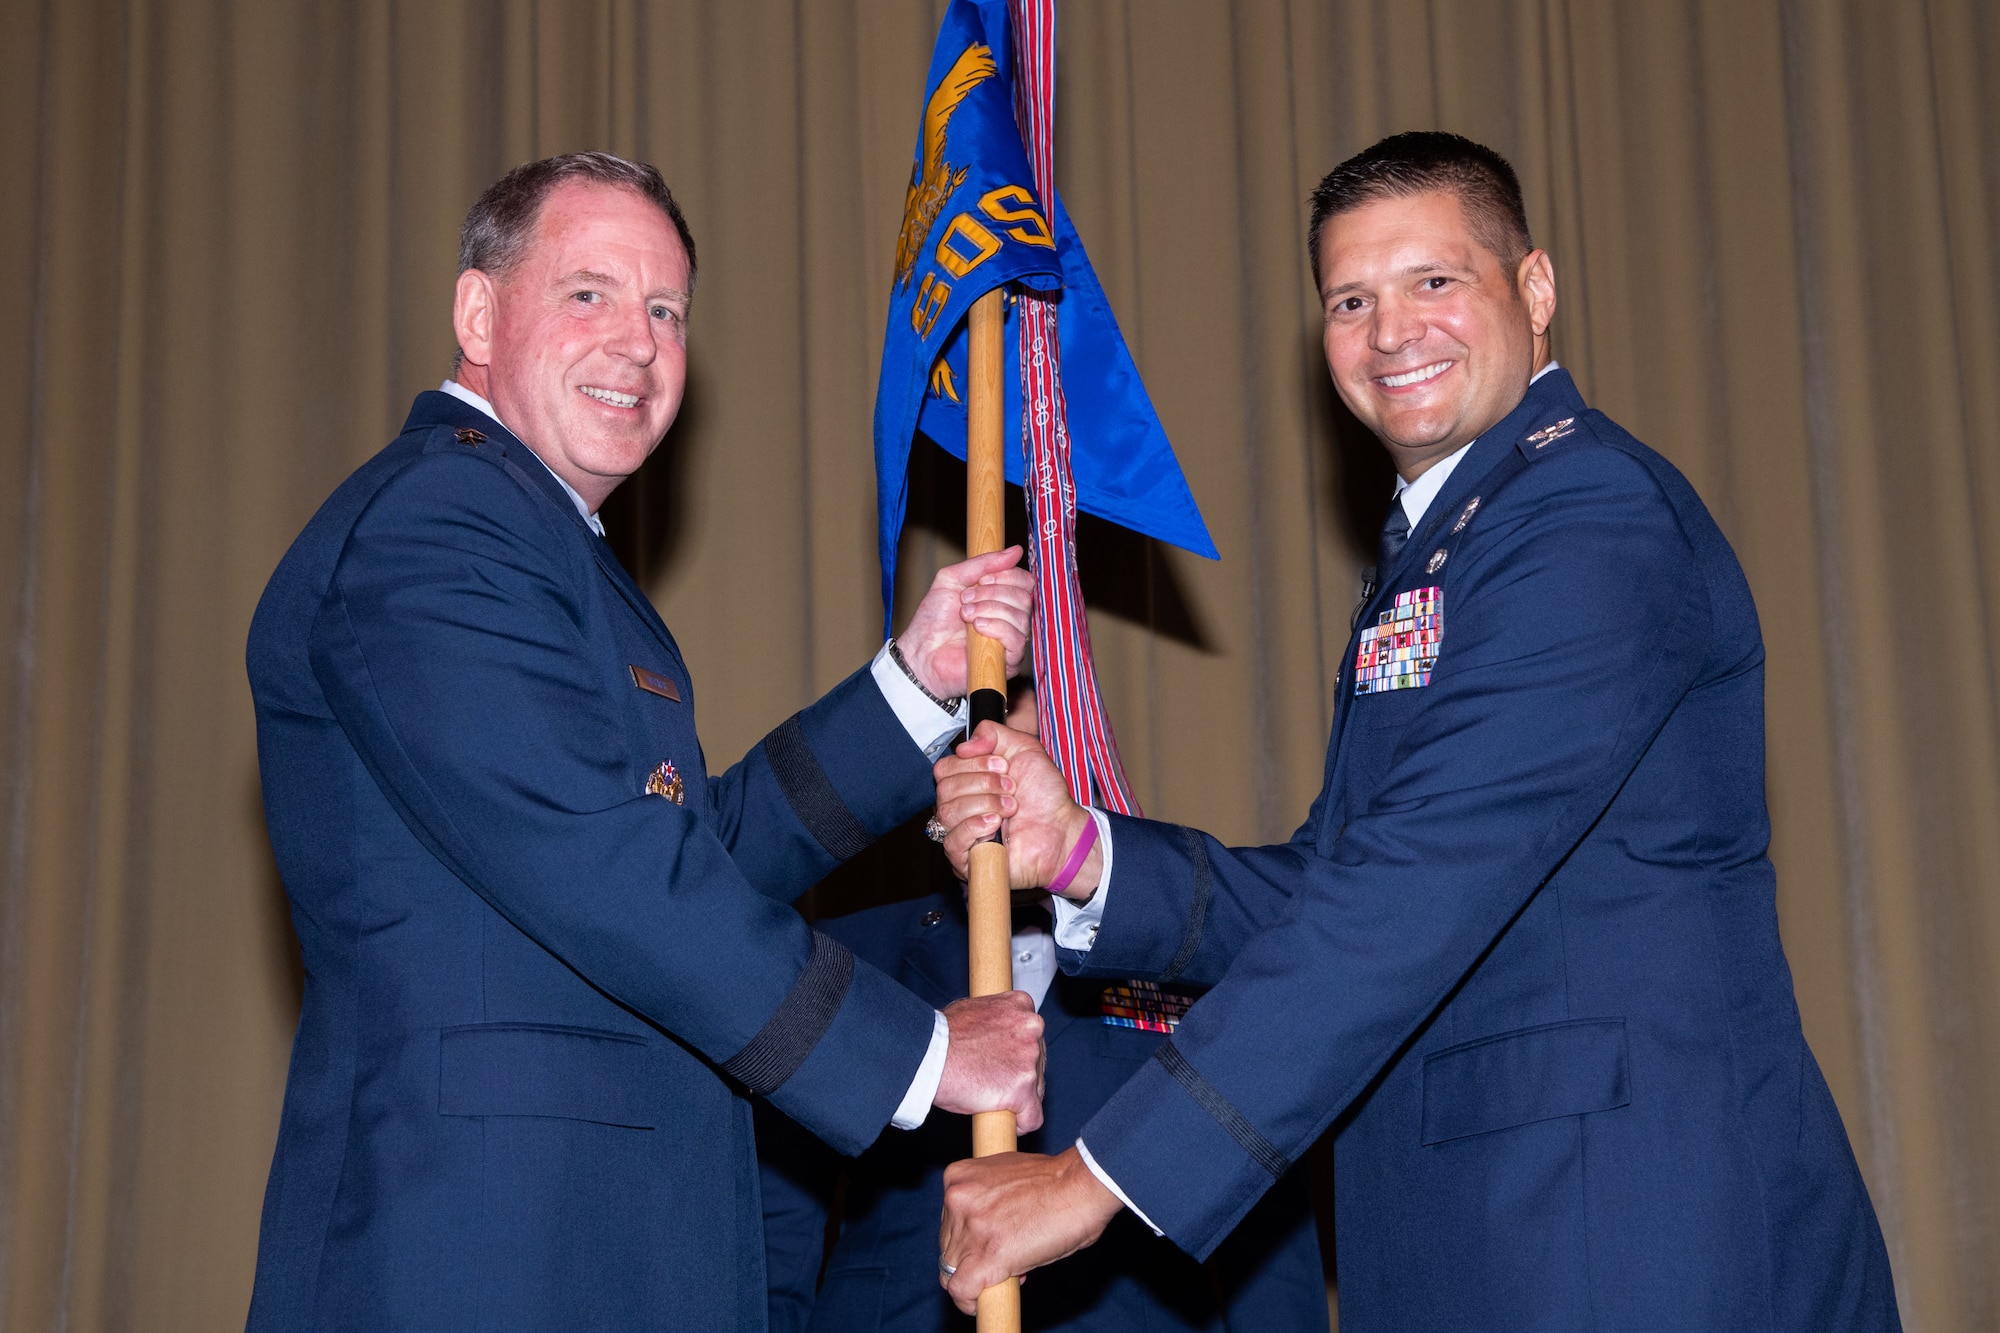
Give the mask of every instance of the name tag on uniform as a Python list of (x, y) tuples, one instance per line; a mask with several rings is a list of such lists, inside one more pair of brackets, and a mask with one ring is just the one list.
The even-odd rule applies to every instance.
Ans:
[(1181, 1018), (1194, 1001), (1194, 996), (1176, 988), (1167, 988), (1142, 980), (1132, 980), (1107, 987), (1102, 994), (1101, 1009), (1104, 1024), (1169, 1035), (1175, 1031)]
[(1392, 607), (1380, 613), (1377, 624), (1362, 630), (1355, 663), (1355, 696), (1427, 686), (1437, 658), (1442, 630), (1442, 587), (1429, 587), (1399, 593)]
[(681, 697), (675, 682), (669, 677), (634, 664), (629, 664), (629, 669), (635, 684), (640, 689), (676, 702), (680, 701)]

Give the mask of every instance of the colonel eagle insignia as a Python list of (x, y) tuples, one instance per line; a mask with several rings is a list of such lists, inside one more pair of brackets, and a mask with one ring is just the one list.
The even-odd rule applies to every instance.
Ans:
[(951, 116), (978, 83), (997, 74), (997, 65), (988, 46), (975, 43), (966, 48), (939, 84), (926, 106), (920, 156), (913, 166), (896, 253), (896, 284), (906, 289), (913, 274), (921, 248), (946, 200), (963, 183), (968, 171), (944, 160), (947, 127)]

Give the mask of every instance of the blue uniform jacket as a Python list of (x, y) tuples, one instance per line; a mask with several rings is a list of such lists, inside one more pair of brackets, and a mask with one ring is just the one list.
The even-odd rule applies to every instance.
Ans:
[(886, 1126), (931, 1039), (932, 1007), (801, 920), (788, 903), (844, 858), (930, 802), (930, 768), (864, 670), (778, 728), (737, 766), (711, 776), (695, 732), (693, 684), (669, 631), (542, 464), (492, 420), (450, 395), (421, 394), (401, 435), (328, 498), (277, 568), (254, 617), (248, 648), (267, 821), (304, 957), (304, 997), (263, 1217), (250, 1327), (255, 1330), (749, 1329), (765, 1323), (761, 1229), (748, 1090), (763, 1094), (844, 1152), (860, 1151)]
[(1731, 549), (1690, 486), (1672, 466), (1584, 403), (1559, 369), (1469, 450), (1363, 609), (1344, 663), (1323, 791), (1288, 844), (1234, 850), (1192, 830), (1114, 816), (1116, 867), (1095, 947), (1064, 962), (1093, 972), (1216, 983), (1150, 1063), (1085, 1125), (1082, 1137), (1111, 1176), (1183, 1247), (1206, 1255), (1302, 1150), (1331, 1125), (1336, 1129), (1337, 1264), (1343, 1330), (1877, 1330), (1897, 1327), (1887, 1255), (1833, 1101), (1805, 1042), (1778, 933), (1764, 791), (1763, 650), (1751, 594)]
[[(890, 1132), (848, 1169), (839, 1236), (825, 1262), (825, 1283), (815, 1297), (828, 1212), (839, 1164), (830, 1150), (784, 1118), (760, 1106), (757, 1120), (774, 1333), (935, 1333), (970, 1328), (937, 1284), (944, 1165), (970, 1155), (969, 1120), (934, 1113), (918, 1132)], [(1209, 1264), (1202, 1266), (1122, 1212), (1096, 1246), (1034, 1274), (1022, 1290), (1024, 1328), (1045, 1333), (1170, 1333), (1195, 1330), (1302, 1333), (1327, 1329), (1328, 1310), (1317, 1237), (1304, 1180), (1294, 1171), (1270, 1191)], [(1059, 975), (1042, 1003), (1047, 1057), (1044, 1129), (1023, 1137), (1024, 1151), (1066, 1148), (1091, 1113), (1151, 1056), (1162, 1036), (1102, 1022), (1102, 984)], [(967, 934), (962, 895), (954, 891), (819, 922), (819, 927), (939, 1007), (965, 994), (968, 986)]]

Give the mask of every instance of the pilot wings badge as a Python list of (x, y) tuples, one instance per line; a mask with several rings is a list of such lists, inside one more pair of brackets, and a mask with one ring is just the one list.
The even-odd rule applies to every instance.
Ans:
[(967, 177), (967, 168), (955, 169), (944, 157), (948, 124), (953, 114), (978, 83), (996, 74), (999, 69), (989, 46), (975, 42), (963, 51), (928, 101), (924, 118), (921, 159), (914, 163), (896, 250), (895, 284), (906, 288), (910, 282), (923, 244), (945, 203)]

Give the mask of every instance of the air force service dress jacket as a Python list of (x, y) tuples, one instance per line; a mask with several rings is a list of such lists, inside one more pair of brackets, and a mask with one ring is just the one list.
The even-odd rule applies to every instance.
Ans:
[(1283, 1170), (1331, 1124), (1336, 1136), (1337, 1260), (1342, 1330), (1891, 1330), (1898, 1325), (1884, 1245), (1834, 1103), (1805, 1041), (1778, 932), (1764, 790), (1763, 647), (1749, 589), (1727, 541), (1681, 474), (1581, 400), (1568, 374), (1554, 370), (1466, 454), (1362, 609), (1344, 661), (1324, 787), (1288, 844), (1234, 850), (1190, 829), (1111, 816), (1116, 861), (1094, 947), (1062, 957), (1095, 973), (1216, 982), (1159, 1052), (1080, 1132), (1093, 1158), (1151, 1220), (1197, 1256), (1208, 1253)]
[[(938, 1284), (939, 1232), (945, 1166), (971, 1155), (969, 1119), (935, 1114), (917, 1132), (886, 1135), (847, 1168), (838, 1237), (826, 1253), (827, 1220), (838, 1185), (839, 1164), (829, 1149), (767, 1107), (758, 1107), (757, 1121), (764, 1201), (772, 1333), (942, 1333), (970, 1328)], [(1197, 1263), (1128, 1215), (1119, 1216), (1095, 1245), (1037, 1273), (1021, 1290), (1024, 1329), (1044, 1333), (1326, 1333), (1328, 1310), (1318, 1239), (1301, 1170), (1275, 1185), (1207, 1265)], [(1150, 1058), (1162, 1036), (1103, 1021), (1101, 982), (1058, 975), (1040, 1003), (1047, 1053), (1043, 1128), (1022, 1138), (1024, 1152), (1065, 1148), (1091, 1113)], [(968, 993), (968, 934), (962, 890), (954, 890), (821, 921), (818, 927), (938, 1006)]]
[(762, 1329), (766, 1300), (749, 1090), (845, 1151), (858, 1152), (882, 1131), (910, 1086), (933, 1034), (933, 1008), (805, 923), (788, 903), (842, 860), (931, 801), (930, 766), (864, 669), (778, 728), (735, 767), (710, 775), (695, 731), (693, 683), (669, 631), (543, 465), (499, 424), (453, 395), (421, 394), (400, 436), (346, 481), (312, 519), (273, 575), (253, 621), (248, 650), (268, 825), (304, 957), (303, 1003), (264, 1210), (250, 1326), (253, 1330)]

